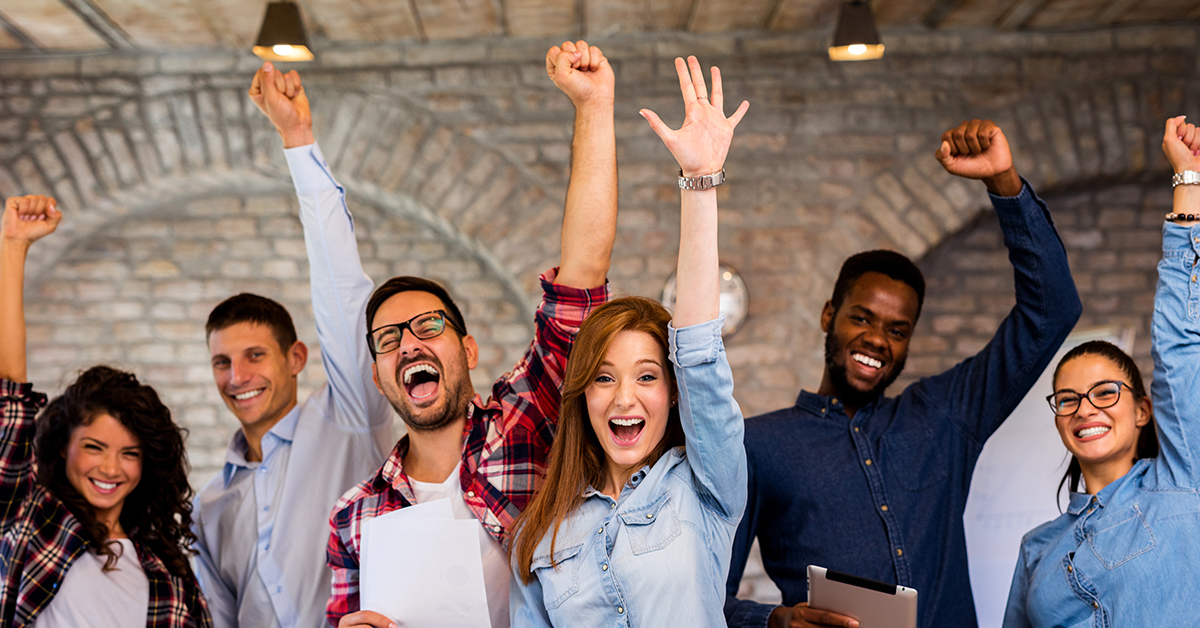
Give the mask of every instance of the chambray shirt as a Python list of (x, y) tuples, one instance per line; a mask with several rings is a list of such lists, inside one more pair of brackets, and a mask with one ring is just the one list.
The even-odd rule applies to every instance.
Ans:
[(198, 493), (195, 506), (196, 571), (217, 627), (268, 628), (311, 628), (325, 625), (324, 609), (332, 573), (325, 563), (328, 513), (341, 495), (381, 464), (392, 445), (392, 409), (371, 383), (371, 358), (365, 342), (365, 306), (374, 285), (361, 266), (351, 217), (344, 201), (344, 190), (334, 180), (318, 146), (312, 145), (285, 150), (298, 198), (310, 268), (313, 310), (327, 383), (287, 414), (262, 437), (262, 462), (246, 462), (247, 445), (241, 429), (233, 436), (222, 472)]
[(1064, 252), (1045, 205), (1026, 184), (1017, 197), (991, 197), (1014, 271), (1016, 303), (989, 343), (980, 352), (941, 374), (919, 380), (894, 398), (883, 397), (859, 409), (851, 421), (838, 398), (801, 392), (795, 406), (746, 421), (749, 488), (747, 508), (735, 543), (727, 591), (726, 615), (730, 626), (765, 626), (773, 606), (735, 598), (752, 541), (759, 538), (765, 570), (782, 591), (784, 604), (791, 606), (807, 600), (807, 568), (810, 564), (917, 589), (919, 626), (966, 628), (977, 625), (968, 568), (963, 515), (974, 467), (985, 442), (1030, 390), (1078, 319), (1081, 307)]
[(510, 601), (513, 628), (525, 626), (640, 626), (723, 626), (724, 587), (733, 535), (745, 505), (746, 487), (745, 453), (741, 445), (744, 421), (732, 394), (732, 375), (720, 337), (721, 319), (670, 331), (670, 353), (679, 387), (679, 413), (685, 433), (686, 448), (673, 448), (652, 465), (635, 472), (616, 501), (588, 486), (583, 504), (562, 523), (553, 554), (558, 569), (551, 566), (551, 533), (542, 538), (531, 565), (536, 578), (526, 586), (515, 576)]
[(1138, 460), (1129, 472), (1094, 495), (1073, 493), (1067, 513), (1029, 532), (1023, 539), (1004, 620), (1005, 628), (1053, 626), (1101, 628), (1116, 626), (1194, 625), (1200, 621), (1200, 469), (1200, 289), (1199, 285), (1200, 226), (1164, 225), (1163, 246), (1152, 326), (1153, 379), (1151, 393), (1161, 453), (1155, 458)]

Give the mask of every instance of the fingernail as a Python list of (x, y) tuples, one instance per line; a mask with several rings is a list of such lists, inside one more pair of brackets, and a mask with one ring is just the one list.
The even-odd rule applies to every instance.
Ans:
[(267, 72), (271, 72), (275, 69), (272, 62), (268, 61), (264, 63), (264, 70)]

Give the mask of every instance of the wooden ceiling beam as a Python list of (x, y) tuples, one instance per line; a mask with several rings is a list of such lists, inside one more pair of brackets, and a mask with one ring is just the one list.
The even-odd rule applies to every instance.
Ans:
[(1102, 25), (1110, 25), (1118, 22), (1138, 4), (1142, 1), (1140, 0), (1110, 0), (1107, 4), (1096, 13), (1092, 19), (1094, 23)]
[(60, 2), (79, 16), (85, 23), (111, 46), (118, 49), (129, 50), (137, 48), (132, 38), (103, 11), (89, 0), (60, 0)]
[(997, 29), (1003, 31), (1009, 31), (1018, 29), (1022, 27), (1030, 21), (1036, 13), (1040, 11), (1048, 4), (1050, 0), (1017, 0), (1012, 6), (1000, 19), (997, 24)]
[(964, 0), (938, 0), (934, 6), (928, 11), (922, 19), (922, 23), (929, 28), (938, 28), (952, 12), (960, 7), (964, 2)]
[(2, 13), (0, 13), (0, 24), (6, 32), (24, 48), (32, 50), (41, 50), (40, 46), (23, 30), (10, 20)]
[(1197, 3), (1187, 14), (1187, 19), (1200, 19), (1200, 3)]

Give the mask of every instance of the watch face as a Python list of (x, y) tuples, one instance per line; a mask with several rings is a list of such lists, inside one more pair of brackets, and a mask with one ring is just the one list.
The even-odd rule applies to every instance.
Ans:
[[(725, 315), (725, 321), (721, 331), (723, 337), (728, 337), (737, 331), (744, 321), (748, 312), (749, 297), (744, 281), (733, 268), (723, 264), (719, 266), (720, 280), (720, 314)], [(662, 298), (663, 305), (673, 312), (677, 296), (676, 275), (672, 274), (664, 287)]]

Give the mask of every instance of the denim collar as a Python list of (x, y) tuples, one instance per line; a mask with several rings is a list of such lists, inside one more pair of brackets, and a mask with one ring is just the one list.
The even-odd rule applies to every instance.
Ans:
[(1069, 505), (1067, 512), (1073, 516), (1077, 516), (1092, 503), (1093, 498), (1100, 507), (1104, 508), (1121, 486), (1132, 478), (1136, 477), (1144, 473), (1146, 467), (1153, 461), (1152, 457), (1136, 460), (1133, 467), (1121, 477), (1109, 484), (1103, 489), (1093, 496), (1086, 493), (1071, 492)]
[[(844, 406), (839, 397), (822, 395), (802, 390), (797, 399), (795, 406), (819, 417), (846, 417)], [(882, 396), (859, 409), (855, 416), (861, 415), (866, 416), (872, 408), (882, 400)]]

